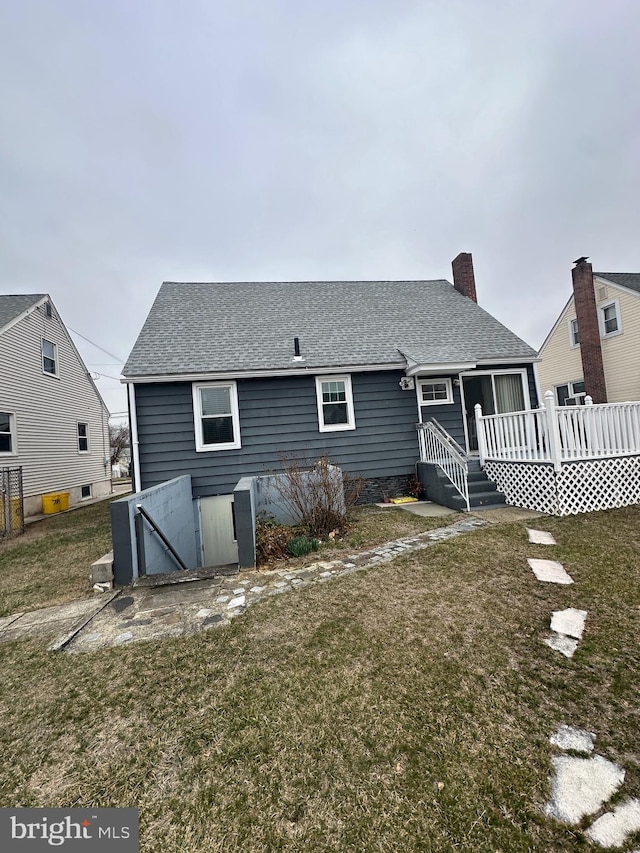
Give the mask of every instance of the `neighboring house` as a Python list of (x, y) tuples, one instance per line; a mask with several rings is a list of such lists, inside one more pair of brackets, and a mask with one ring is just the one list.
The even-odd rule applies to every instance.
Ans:
[(541, 391), (553, 390), (558, 405), (583, 404), (586, 395), (590, 395), (595, 403), (614, 403), (640, 400), (640, 273), (619, 273), (593, 272), (591, 264), (581, 258), (572, 271), (573, 293), (543, 344), (539, 354), (541, 359), (538, 369)]
[(474, 404), (481, 402), (485, 413), (528, 409), (538, 405), (533, 366), (537, 353), (477, 304), (471, 254), (461, 253), (453, 263), (454, 287), (447, 281), (163, 283), (123, 372), (129, 390), (136, 489), (151, 487), (181, 474), (191, 474), (194, 499), (224, 495), (229, 502), (239, 478), (279, 469), (284, 455), (304, 454), (311, 462), (323, 454), (345, 471), (365, 478), (364, 500), (381, 500), (385, 494), (406, 493), (407, 478), (414, 474), (419, 452), (416, 422), (435, 417), (455, 440), (472, 451), (476, 450)]
[(0, 295), (0, 467), (22, 468), (25, 516), (42, 512), (42, 494), (68, 492), (70, 505), (91, 497), (108, 494), (111, 490), (109, 463), (108, 411), (49, 296), (45, 294)]

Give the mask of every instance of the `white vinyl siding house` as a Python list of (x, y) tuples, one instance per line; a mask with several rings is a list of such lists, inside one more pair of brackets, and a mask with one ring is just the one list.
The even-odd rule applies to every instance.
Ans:
[[(41, 495), (53, 492), (70, 492), (70, 504), (80, 501), (83, 487), (89, 486), (93, 497), (111, 492), (108, 428), (108, 411), (60, 318), (47, 297), (34, 295), (32, 304), (8, 322), (0, 322), (0, 466), (13, 468), (22, 467), (26, 516), (41, 512)], [(6, 303), (14, 297), (0, 295), (0, 306)], [(7, 321), (6, 311), (0, 317)]]

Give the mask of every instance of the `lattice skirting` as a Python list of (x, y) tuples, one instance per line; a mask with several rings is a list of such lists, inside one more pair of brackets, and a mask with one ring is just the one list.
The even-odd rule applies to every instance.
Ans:
[(551, 464), (504, 462), (485, 462), (485, 471), (488, 477), (496, 482), (498, 489), (504, 493), (508, 504), (561, 516), (625, 506), (640, 503), (640, 455), (624, 457), (564, 463), (560, 471), (556, 472)]

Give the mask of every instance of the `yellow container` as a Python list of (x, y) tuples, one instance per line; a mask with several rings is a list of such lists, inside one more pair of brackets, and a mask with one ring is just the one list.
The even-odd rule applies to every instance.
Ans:
[[(20, 498), (11, 498), (11, 505), (9, 511), (8, 498), (0, 496), (0, 510), (1, 514), (0, 519), (1, 524), (3, 519), (10, 524), (10, 529), (16, 530), (22, 526), (22, 503)], [(10, 519), (5, 518), (8, 510), (10, 513)]]
[(69, 492), (62, 492), (60, 493), (51, 493), (42, 496), (42, 505), (44, 514), (51, 514), (66, 510), (68, 509), (69, 503)]

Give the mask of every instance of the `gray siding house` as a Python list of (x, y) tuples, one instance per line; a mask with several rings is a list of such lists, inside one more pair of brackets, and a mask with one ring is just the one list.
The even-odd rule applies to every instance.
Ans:
[(150, 487), (182, 474), (190, 474), (194, 499), (230, 496), (239, 479), (280, 469), (282, 456), (304, 454), (311, 462), (323, 454), (345, 471), (366, 478), (365, 500), (381, 500), (385, 494), (403, 493), (420, 455), (416, 423), (433, 417), (467, 451), (475, 452), (474, 404), (480, 402), (485, 413), (530, 409), (538, 405), (533, 367), (537, 353), (477, 304), (471, 254), (463, 253), (453, 261), (454, 285), (445, 280), (419, 281), (163, 283), (122, 373), (128, 384), (137, 490)]
[(111, 493), (108, 427), (109, 413), (48, 294), (15, 295), (0, 295), (0, 468), (22, 468), (25, 516), (42, 512), (42, 494), (68, 492), (70, 505), (87, 498)]

